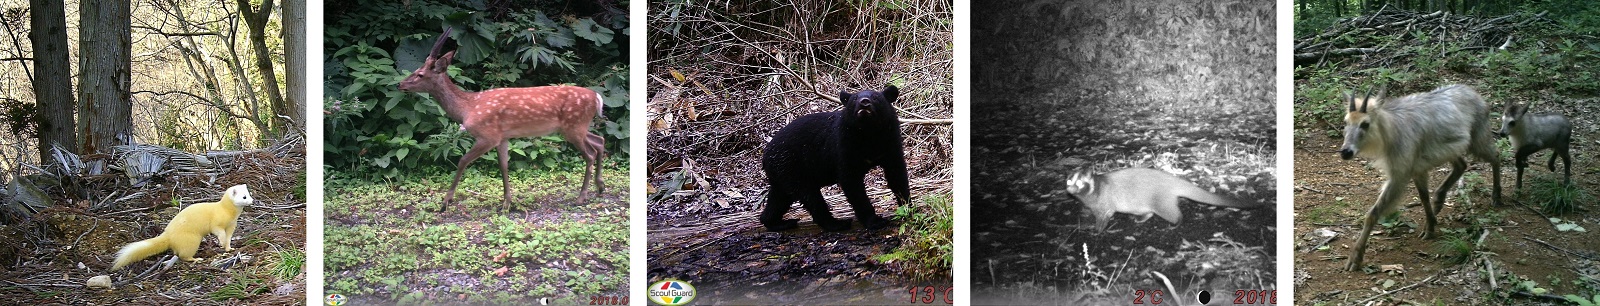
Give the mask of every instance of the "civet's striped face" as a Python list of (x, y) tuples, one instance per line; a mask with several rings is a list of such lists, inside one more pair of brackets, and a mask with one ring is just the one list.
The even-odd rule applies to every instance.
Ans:
[(1081, 170), (1074, 173), (1067, 181), (1067, 192), (1074, 194), (1083, 194), (1087, 192), (1092, 192), (1094, 187), (1093, 176), (1085, 171)]

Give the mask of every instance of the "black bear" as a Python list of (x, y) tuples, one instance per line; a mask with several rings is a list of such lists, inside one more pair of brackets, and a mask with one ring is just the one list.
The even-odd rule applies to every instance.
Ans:
[(874, 167), (882, 167), (886, 183), (901, 206), (909, 202), (908, 178), (897, 114), (893, 105), (899, 90), (890, 84), (881, 92), (865, 90), (853, 94), (846, 91), (839, 93), (844, 110), (803, 115), (785, 126), (774, 135), (763, 154), (762, 165), (770, 187), (769, 198), (759, 220), (770, 231), (781, 231), (798, 227), (798, 220), (783, 218), (795, 201), (799, 201), (820, 227), (827, 231), (841, 231), (851, 229), (850, 219), (834, 219), (820, 189), (838, 183), (857, 217), (866, 229), (880, 229), (891, 224), (888, 220), (877, 215), (865, 190), (865, 175)]

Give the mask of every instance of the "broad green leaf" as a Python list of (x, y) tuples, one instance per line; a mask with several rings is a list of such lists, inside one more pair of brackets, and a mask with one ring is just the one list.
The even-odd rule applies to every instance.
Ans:
[(611, 42), (614, 32), (610, 29), (604, 27), (596, 23), (590, 18), (584, 18), (577, 21), (573, 28), (573, 33), (578, 36), (594, 42), (596, 46), (602, 46)]

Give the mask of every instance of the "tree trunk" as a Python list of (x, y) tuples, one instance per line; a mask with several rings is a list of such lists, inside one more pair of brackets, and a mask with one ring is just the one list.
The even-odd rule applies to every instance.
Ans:
[(38, 73), (38, 78), (34, 80), (33, 85), (37, 103), (41, 113), (36, 136), (39, 140), (40, 164), (49, 164), (52, 145), (58, 145), (71, 152), (78, 152), (78, 146), (74, 113), (75, 99), (72, 92), (71, 73), (68, 55), (66, 25), (64, 13), (64, 2), (56, 0), (31, 0), (31, 31), (29, 36), (33, 46), (34, 59)]
[(78, 126), (81, 153), (109, 152), (112, 146), (132, 142), (130, 86), (130, 55), (131, 41), (129, 0), (81, 0), (80, 5), (80, 72), (78, 109), (81, 121)]
[(252, 50), (255, 55), (255, 63), (263, 78), (265, 90), (272, 109), (271, 126), (277, 131), (260, 131), (265, 135), (276, 133), (281, 135), (291, 123), (283, 117), (291, 115), (280, 91), (274, 68), (271, 61), (272, 55), (266, 45), (264, 31), (274, 5), (273, 0), (262, 0), (261, 10), (253, 10), (248, 0), (237, 0), (241, 16), (248, 26), (248, 35)]
[(306, 46), (305, 39), (306, 11), (306, 4), (304, 0), (286, 0), (283, 2), (284, 12), (282, 18), (284, 25), (284, 32), (286, 67), (286, 86), (287, 94), (286, 103), (289, 108), (290, 128), (288, 132), (293, 133), (301, 133), (305, 132), (306, 108)]
[[(257, 135), (268, 135), (271, 130), (271, 116), (262, 116), (261, 100), (256, 93), (255, 84), (247, 77), (248, 73), (243, 66), (242, 60), (236, 47), (237, 29), (238, 19), (233, 19), (230, 23), (228, 39), (224, 47), (228, 54), (224, 57), (218, 56), (235, 77), (229, 79), (240, 88), (240, 99), (245, 103), (242, 107), (248, 120), (257, 129)], [(234, 148), (242, 147), (240, 139), (234, 138)], [(265, 144), (263, 137), (257, 137), (257, 141), (261, 144)], [(228, 106), (218, 105), (219, 109)]]

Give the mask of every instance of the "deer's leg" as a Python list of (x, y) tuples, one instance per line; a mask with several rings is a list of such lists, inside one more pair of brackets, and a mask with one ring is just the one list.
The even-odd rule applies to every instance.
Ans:
[(509, 140), (502, 140), (497, 147), (500, 167), (502, 171), (503, 189), (503, 207), (507, 213), (510, 211), (510, 204), (511, 200), (510, 195), (511, 187), (509, 181), (508, 167), (509, 165)]
[[(601, 161), (605, 158), (604, 147), (605, 139), (598, 134), (590, 133), (588, 135), (590, 147), (594, 150), (592, 161), (594, 170), (593, 179), (597, 190), (596, 195), (597, 197), (604, 192), (603, 183), (600, 173), (602, 168)], [(585, 155), (590, 155), (587, 151)]]
[(458, 161), (457, 170), (444, 203), (442, 203), (438, 211), (442, 212), (445, 206), (453, 203), (454, 194), (463, 175), (464, 171), (470, 164), (473, 161), (480, 157), (494, 147), (494, 143), (483, 139), (477, 139), (473, 147)]
[(590, 182), (591, 170), (597, 163), (594, 154), (595, 150), (592, 146), (592, 139), (587, 131), (587, 125), (571, 127), (562, 130), (562, 135), (565, 140), (579, 149), (585, 160), (584, 176), (581, 178), (582, 184), (578, 192), (578, 203), (584, 203), (588, 200), (586, 192)]

